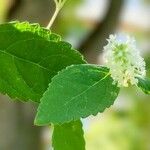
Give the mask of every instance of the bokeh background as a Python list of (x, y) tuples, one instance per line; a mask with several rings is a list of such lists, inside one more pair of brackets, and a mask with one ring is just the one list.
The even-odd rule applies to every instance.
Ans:
[[(61, 35), (63, 39), (69, 42), (85, 56), (86, 60), (90, 63), (103, 64), (103, 47), (106, 43), (106, 38), (108, 38), (109, 34), (120, 34), (124, 33), (135, 37), (137, 42), (137, 46), (141, 52), (142, 56), (145, 58), (147, 70), (147, 76), (150, 76), (150, 0), (68, 0), (65, 6), (60, 13), (55, 22), (51, 30)], [(102, 114), (100, 114), (96, 117), (90, 117), (83, 120), (86, 142), (86, 150), (150, 150), (150, 97), (143, 94), (140, 90), (135, 87), (121, 89), (120, 94), (114, 105)], [(34, 127), (33, 122), (37, 106), (34, 104), (14, 102), (7, 97), (0, 95), (0, 150), (51, 150), (50, 146), (51, 140), (48, 139), (51, 133), (48, 128)], [(33, 22), (37, 22), (46, 27), (54, 11), (55, 7), (53, 0), (0, 0), (0, 23), (9, 22), (7, 21), (16, 20)]]

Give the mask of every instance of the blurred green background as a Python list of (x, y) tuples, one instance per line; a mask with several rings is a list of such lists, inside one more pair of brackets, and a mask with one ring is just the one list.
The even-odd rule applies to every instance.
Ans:
[[(145, 58), (147, 70), (147, 76), (150, 76), (150, 0), (68, 0), (64, 7), (57, 18), (51, 30), (61, 35), (63, 39), (69, 42), (83, 54), (89, 63), (103, 64), (103, 47), (106, 43), (106, 38), (111, 34), (125, 33), (135, 37), (137, 41), (137, 46), (141, 51), (142, 56)], [(135, 87), (122, 89), (120, 94), (114, 105), (102, 114), (100, 114), (96, 117), (90, 117), (83, 120), (86, 142), (86, 150), (150, 150), (150, 96), (145, 95)], [(37, 106), (34, 104), (27, 104), (15, 103), (6, 96), (0, 95), (0, 150), (51, 150), (49, 136), (52, 133), (46, 128), (41, 128), (33, 126), (33, 121)], [(13, 20), (36, 22), (40, 23), (43, 27), (47, 25), (54, 11), (55, 6), (52, 0), (0, 0), (0, 23), (2, 23)]]

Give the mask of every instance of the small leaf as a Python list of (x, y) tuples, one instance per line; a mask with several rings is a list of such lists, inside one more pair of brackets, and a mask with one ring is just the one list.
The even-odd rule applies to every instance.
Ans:
[(150, 79), (148, 78), (139, 78), (138, 76), (138, 87), (141, 88), (144, 93), (149, 94), (150, 94)]
[(55, 125), (53, 134), (53, 138), (52, 138), (54, 150), (85, 150), (85, 143), (83, 135), (82, 125), (81, 121), (74, 121), (76, 122), (72, 122), (61, 125)]
[(37, 115), (35, 120), (35, 124), (38, 125), (44, 125), (52, 123), (57, 124), (62, 123), (69, 122), (73, 120), (77, 120), (81, 118), (81, 117), (84, 118), (90, 115), (95, 115), (99, 112), (103, 112), (106, 108), (111, 106), (118, 95), (119, 90), (118, 86), (113, 84), (113, 81), (109, 74), (109, 70), (107, 68), (95, 66), (96, 65), (73, 65), (62, 71), (52, 79), (52, 81), (50, 84), (48, 89), (44, 94), (41, 100), (41, 102), (39, 106)]
[(47, 30), (42, 28), (37, 25), (31, 25), (27, 23), (12, 23), (8, 24), (0, 25), (0, 92), (3, 94), (8, 94), (11, 98), (15, 98), (20, 99), (26, 101), (30, 100), (38, 102), (43, 94), (46, 90), (50, 82), (52, 77), (56, 75), (58, 71), (70, 65), (75, 64), (85, 63), (82, 57), (76, 50), (72, 49), (71, 45), (65, 42), (59, 41), (60, 37), (54, 34), (52, 34)]

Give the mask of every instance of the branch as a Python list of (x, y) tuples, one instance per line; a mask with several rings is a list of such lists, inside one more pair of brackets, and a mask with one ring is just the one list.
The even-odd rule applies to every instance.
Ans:
[(80, 52), (84, 54), (84, 55), (90, 63), (97, 63), (97, 59), (99, 55), (99, 52), (102, 52), (103, 47), (106, 43), (106, 38), (108, 38), (109, 34), (113, 33), (115, 30), (118, 24), (120, 13), (122, 7), (124, 2), (124, 0), (110, 0), (110, 2), (109, 9), (103, 22), (97, 24), (96, 28), (95, 29), (85, 41), (80, 45), (79, 49), (81, 50)]

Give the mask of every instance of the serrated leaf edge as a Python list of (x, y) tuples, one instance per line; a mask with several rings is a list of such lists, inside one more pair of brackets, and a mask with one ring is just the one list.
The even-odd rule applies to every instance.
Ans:
[[(95, 116), (100, 113), (104, 112), (105, 110), (109, 108), (113, 105), (115, 101), (113, 101), (110, 105), (110, 102), (108, 102), (106, 106), (103, 110), (96, 112), (98, 113), (93, 113), (90, 115), (85, 115), (77, 119), (73, 118), (64, 122), (60, 123), (62, 122), (57, 123), (59, 122), (53, 122), (42, 124), (38, 124), (36, 118), (37, 118), (38, 110), (39, 112), (39, 107), (38, 107), (36, 116), (34, 121), (34, 125), (41, 126), (46, 126), (51, 124), (58, 125), (63, 125), (64, 123), (68, 123), (72, 121), (76, 121), (82, 118), (83, 118), (83, 119), (88, 117), (91, 116)], [(100, 67), (108, 70), (106, 71), (109, 71), (109, 68), (106, 67), (101, 65), (89, 64), (78, 64), (76, 65), (72, 65), (68, 66), (64, 69), (63, 69), (56, 74), (58, 75), (56, 75), (52, 78), (51, 83), (50, 82), (46, 91), (45, 91), (42, 97), (45, 97), (43, 96), (47, 93), (46, 92), (49, 88), (51, 84), (59, 74), (68, 69), (75, 66), (83, 65), (88, 66), (92, 66), (100, 68)], [(118, 91), (118, 92), (116, 96), (116, 99), (119, 93), (120, 88), (117, 87)], [(106, 75), (110, 73), (103, 71), (105, 72), (101, 71), (100, 72), (106, 73)], [(40, 99), (40, 104), (42, 104), (42, 102)]]

